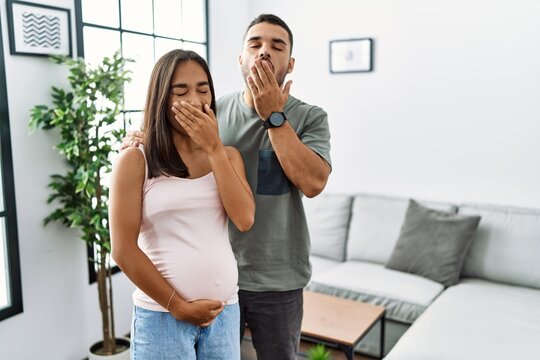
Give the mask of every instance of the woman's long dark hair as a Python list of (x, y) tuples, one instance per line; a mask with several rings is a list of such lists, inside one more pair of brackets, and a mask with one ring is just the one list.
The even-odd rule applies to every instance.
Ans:
[(210, 107), (216, 114), (216, 105), (213, 81), (206, 61), (195, 52), (186, 50), (173, 50), (162, 56), (154, 66), (151, 76), (144, 111), (143, 129), (144, 135), (144, 150), (148, 166), (148, 179), (164, 175), (184, 178), (189, 177), (189, 172), (178, 152), (173, 141), (171, 125), (168, 120), (168, 99), (170, 92), (171, 80), (178, 65), (191, 60), (197, 62), (203, 69), (207, 75), (212, 99)]

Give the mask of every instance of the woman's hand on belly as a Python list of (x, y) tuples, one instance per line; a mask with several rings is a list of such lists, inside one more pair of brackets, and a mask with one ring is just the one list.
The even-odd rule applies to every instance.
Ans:
[(185, 321), (197, 326), (206, 327), (210, 325), (224, 308), (225, 303), (217, 300), (206, 300), (206, 299), (190, 301), (190, 302), (183, 300), (179, 296), (175, 296), (170, 307), (170, 313), (178, 320)]

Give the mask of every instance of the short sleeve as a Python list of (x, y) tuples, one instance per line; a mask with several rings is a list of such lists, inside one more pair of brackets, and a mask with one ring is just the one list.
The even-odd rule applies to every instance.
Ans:
[(299, 136), (301, 141), (320, 156), (331, 166), (332, 166), (330, 154), (330, 134), (328, 122), (328, 117), (326, 112), (320, 108), (316, 107), (312, 107), (310, 110), (306, 120), (305, 125)]

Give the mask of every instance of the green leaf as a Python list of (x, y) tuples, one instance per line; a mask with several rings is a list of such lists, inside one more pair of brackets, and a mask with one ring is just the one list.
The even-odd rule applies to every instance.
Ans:
[(329, 351), (325, 348), (325, 346), (321, 344), (317, 344), (311, 348), (310, 349), (307, 354), (309, 360), (329, 360), (331, 359), (331, 355)]
[(84, 182), (79, 182), (77, 185), (75, 192), (78, 193), (85, 189), (86, 185)]

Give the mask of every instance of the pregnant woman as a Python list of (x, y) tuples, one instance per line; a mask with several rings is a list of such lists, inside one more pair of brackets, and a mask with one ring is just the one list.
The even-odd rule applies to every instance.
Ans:
[(228, 217), (240, 231), (248, 231), (253, 224), (255, 208), (253, 196), (246, 180), (242, 157), (236, 148), (224, 146), (219, 138), (215, 113), (215, 97), (212, 79), (206, 61), (193, 51), (173, 50), (159, 59), (152, 72), (144, 112), (144, 147), (131, 147), (122, 151), (114, 165), (110, 193), (110, 223), (113, 259), (137, 288), (133, 294), (134, 307), (131, 337), (132, 344), (131, 359), (240, 359), (238, 280), (237, 266), (228, 237), (227, 224)]

